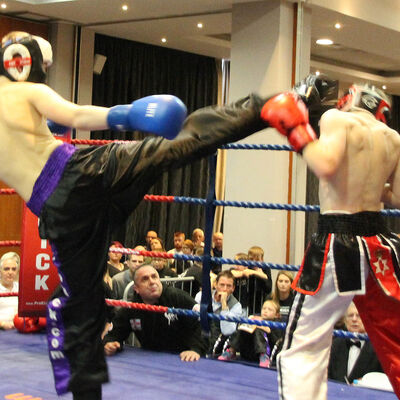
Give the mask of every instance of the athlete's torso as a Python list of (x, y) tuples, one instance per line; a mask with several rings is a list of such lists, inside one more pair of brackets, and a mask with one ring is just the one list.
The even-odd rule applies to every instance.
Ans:
[(6, 77), (0, 77), (0, 179), (17, 191), (25, 201), (29, 200), (34, 184), (50, 155), (62, 142), (54, 138), (47, 127), (46, 119), (38, 113), (28, 100), (32, 93), (34, 83), (24, 82), (10, 82)]
[(336, 110), (329, 110), (337, 114), (334, 122), (346, 130), (346, 147), (344, 157), (333, 177), (320, 179), (319, 193), (321, 212), (333, 211), (354, 213), (362, 211), (379, 211), (381, 207), (381, 197), (384, 186), (395, 169), (399, 161), (400, 153), (400, 138), (398, 133), (375, 119), (373, 115), (366, 111), (344, 112)]

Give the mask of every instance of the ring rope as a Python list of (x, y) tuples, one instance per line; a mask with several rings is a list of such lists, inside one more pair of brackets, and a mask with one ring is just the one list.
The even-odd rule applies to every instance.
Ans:
[(256, 144), (236, 143), (232, 143), (230, 144), (224, 145), (220, 147), (221, 149), (240, 150), (265, 150), (286, 151), (294, 151), (293, 147), (289, 145), (266, 144)]
[[(127, 308), (162, 313), (168, 313), (195, 318), (199, 318), (201, 313), (192, 310), (151, 305), (142, 303), (128, 302), (120, 300), (106, 299), (106, 303), (111, 306)], [(249, 324), (253, 325), (270, 327), (271, 328), (282, 329), (282, 330), (286, 328), (286, 323), (270, 321), (251, 319), (240, 317), (230, 317), (212, 313), (207, 313), (207, 315), (211, 320), (224, 321)], [(356, 338), (362, 340), (369, 340), (368, 335), (364, 334), (359, 334), (338, 330), (333, 331), (334, 336), (349, 338)]]
[(0, 293), (0, 297), (17, 297), (19, 296), (18, 292), (8, 292), (4, 293)]

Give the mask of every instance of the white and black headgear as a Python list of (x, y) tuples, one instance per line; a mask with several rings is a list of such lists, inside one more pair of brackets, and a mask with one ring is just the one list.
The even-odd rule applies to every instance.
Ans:
[(2, 47), (0, 51), (1, 60), (0, 69), (0, 75), (3, 75), (14, 81), (27, 81), (39, 83), (44, 83), (46, 79), (46, 68), (52, 64), (52, 49), (50, 43), (46, 40), (38, 36), (32, 36), (28, 35), (20, 38), (15, 38), (6, 42)]
[(389, 124), (391, 120), (391, 100), (389, 96), (381, 90), (369, 84), (361, 85), (353, 84), (344, 95), (343, 97), (338, 100), (337, 108), (343, 111), (348, 111), (357, 108), (365, 109), (373, 114), (376, 119), (386, 124)]

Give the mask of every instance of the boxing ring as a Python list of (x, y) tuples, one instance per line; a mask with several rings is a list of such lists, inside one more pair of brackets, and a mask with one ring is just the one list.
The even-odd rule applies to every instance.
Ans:
[[(193, 363), (182, 362), (177, 354), (159, 353), (126, 346), (123, 352), (107, 358), (111, 383), (103, 386), (103, 399), (110, 399), (191, 399), (195, 398), (202, 399), (278, 399), (277, 374), (275, 370), (260, 368), (255, 364), (240, 362), (225, 362), (203, 358)], [(166, 253), (138, 251), (130, 249), (115, 249), (116, 252), (141, 254), (147, 256), (199, 261), (203, 261), (203, 294), (200, 313), (196, 313), (191, 310), (183, 310), (110, 300), (106, 302), (111, 305), (145, 309), (150, 312), (164, 312), (188, 315), (200, 319), (203, 330), (207, 331), (209, 318), (249, 323), (266, 326), (284, 328), (284, 324), (266, 321), (226, 318), (209, 313), (211, 290), (209, 278), (211, 263), (230, 264), (285, 270), (297, 271), (299, 266), (211, 257), (211, 240), (215, 210), (216, 206), (225, 206), (311, 212), (320, 210), (318, 206), (312, 206), (216, 200), (214, 191), (215, 179), (215, 156), (210, 159), (210, 170), (209, 191), (206, 199), (198, 199), (186, 197), (146, 195), (144, 199), (148, 201), (190, 203), (204, 206), (206, 215), (204, 256), (171, 255)], [(22, 334), (14, 331), (0, 331), (0, 374), (2, 378), (0, 388), (0, 399), (39, 400), (59, 399), (55, 392), (45, 333)], [(350, 399), (357, 397), (364, 399), (396, 399), (394, 393), (328, 382), (328, 399)], [(291, 146), (269, 145), (230, 144), (222, 147), (226, 149), (267, 150), (292, 151)], [(94, 141), (72, 140), (73, 144), (89, 144), (100, 145), (111, 141)], [(353, 335), (347, 332), (335, 331), (336, 336), (367, 338), (366, 335)], [(3, 241), (0, 246), (11, 246), (20, 245), (19, 241)], [(12, 189), (1, 189), (0, 194), (9, 195), (15, 193)], [(385, 211), (386, 215), (400, 215), (400, 210)], [(72, 394), (66, 394), (63, 398), (72, 400)]]
[[(249, 399), (254, 400), (276, 400), (278, 396), (277, 374), (275, 370), (262, 369), (257, 366), (235, 362), (229, 363), (203, 358), (193, 363), (180, 362), (179, 355), (148, 351), (127, 346), (124, 351), (107, 359), (110, 374), (111, 384), (103, 385), (103, 399), (172, 400), (170, 399), (189, 400), (197, 399), (206, 400), (224, 399), (237, 400)], [(0, 391), (0, 399), (27, 400), (53, 400), (60, 399), (55, 392), (45, 334), (20, 334), (15, 331), (1, 331), (0, 336), (0, 352), (1, 356), (0, 371), (1, 380)], [(351, 400), (358, 398), (365, 400), (393, 400), (397, 397), (393, 393), (351, 386), (334, 382), (328, 382), (328, 400)], [(66, 394), (60, 398), (67, 400), (72, 399), (72, 394)]]

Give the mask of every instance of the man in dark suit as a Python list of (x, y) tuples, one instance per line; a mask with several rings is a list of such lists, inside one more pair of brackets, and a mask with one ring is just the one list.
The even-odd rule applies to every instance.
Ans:
[[(328, 371), (328, 378), (339, 381), (352, 383), (356, 379), (362, 378), (366, 374), (370, 372), (383, 372), (382, 368), (370, 341), (362, 341), (353, 339), (337, 338), (333, 340)], [(358, 333), (365, 333), (365, 329), (354, 303), (351, 303), (346, 313), (345, 322), (347, 328), (349, 332)]]

